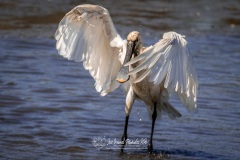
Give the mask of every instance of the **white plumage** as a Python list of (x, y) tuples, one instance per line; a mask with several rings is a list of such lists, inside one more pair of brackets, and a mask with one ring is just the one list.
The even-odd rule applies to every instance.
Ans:
[[(57, 41), (56, 47), (60, 55), (68, 59), (83, 63), (84, 68), (89, 71), (90, 75), (94, 78), (96, 90), (103, 96), (111, 92), (119, 87), (121, 81), (127, 94), (126, 101), (126, 120), (123, 138), (125, 142), (127, 135), (127, 131), (126, 127), (128, 123), (128, 118), (135, 98), (138, 98), (145, 102), (149, 111), (153, 118), (153, 131), (156, 114), (156, 108), (159, 112), (164, 111), (168, 113), (170, 117), (177, 117), (181, 116), (179, 112), (171, 106), (168, 100), (169, 93), (175, 91), (183, 103), (189, 111), (196, 109), (198, 83), (197, 74), (187, 47), (187, 42), (182, 35), (174, 32), (169, 32), (164, 34), (162, 39), (154, 45), (146, 48), (142, 48), (141, 37), (137, 31), (132, 32), (128, 35), (127, 40), (123, 40), (117, 32), (114, 26), (108, 11), (103, 7), (95, 5), (79, 5), (66, 14), (59, 24), (55, 37)], [(118, 76), (125, 75), (120, 69), (128, 66), (129, 70), (130, 79), (119, 80)], [(125, 63), (124, 58), (126, 59), (128, 51), (134, 53), (130, 60)], [(152, 134), (151, 132), (149, 150), (152, 150)], [(133, 49), (129, 51), (131, 44)]]
[(114, 26), (107, 10), (99, 6), (87, 5), (82, 5), (76, 7), (68, 13), (66, 15), (61, 21), (59, 25), (58, 29), (55, 34), (55, 38), (57, 42), (56, 48), (58, 49), (60, 55), (70, 60), (74, 60), (78, 62), (82, 61), (85, 69), (89, 70), (90, 75), (94, 78), (96, 82), (95, 86), (97, 91), (104, 95), (114, 90), (119, 87), (119, 83), (116, 81), (116, 77), (121, 66), (118, 56), (123, 50), (123, 41), (118, 34)]
[(153, 82), (153, 84), (158, 85), (164, 81), (164, 87), (170, 92), (175, 91), (178, 95), (188, 110), (192, 111), (197, 108), (196, 102), (198, 82), (197, 81), (197, 76), (193, 63), (192, 65), (192, 60), (187, 47), (186, 48), (187, 43), (183, 36), (174, 32), (169, 32), (164, 34), (162, 39), (157, 43), (153, 46), (149, 47), (140, 55), (126, 64), (124, 65), (130, 65), (140, 61), (140, 63), (137, 67), (130, 71), (130, 75), (136, 74), (138, 72), (145, 69), (146, 71), (139, 77), (134, 81), (135, 83), (140, 82), (149, 75), (149, 82)]

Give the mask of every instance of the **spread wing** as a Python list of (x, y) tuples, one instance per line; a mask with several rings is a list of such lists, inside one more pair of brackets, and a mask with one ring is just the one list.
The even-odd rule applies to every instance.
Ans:
[(55, 39), (57, 40), (56, 47), (60, 55), (70, 60), (73, 60), (78, 62), (82, 62), (86, 70), (89, 70), (90, 75), (94, 78), (95, 82), (95, 87), (98, 92), (101, 92), (101, 95), (105, 95), (119, 87), (119, 83), (116, 81), (116, 77), (121, 66), (119, 59), (119, 54), (123, 51), (124, 47), (124, 42), (118, 34), (114, 26), (110, 16), (107, 10), (101, 6), (93, 5), (79, 5), (66, 14), (61, 21), (55, 34)]
[(193, 111), (197, 107), (196, 103), (197, 99), (197, 93), (198, 83), (197, 74), (187, 47), (187, 42), (182, 35), (178, 34), (174, 32), (169, 32), (164, 34), (162, 39), (157, 43), (155, 45), (148, 48), (141, 54), (137, 57), (132, 60), (125, 65), (130, 65), (139, 62), (140, 64), (135, 68), (128, 73), (131, 75), (137, 73), (143, 70), (145, 71), (142, 75), (135, 80), (135, 83), (137, 83), (149, 76), (149, 81), (157, 85), (163, 83), (165, 88), (169, 91), (175, 91), (178, 95), (183, 103), (187, 108), (188, 110)]

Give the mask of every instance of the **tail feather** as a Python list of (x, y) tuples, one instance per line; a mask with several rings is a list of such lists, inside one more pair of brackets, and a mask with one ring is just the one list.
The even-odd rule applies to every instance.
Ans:
[(176, 118), (181, 117), (181, 115), (170, 103), (166, 102), (165, 102), (161, 105), (161, 109), (167, 113), (169, 117), (173, 119)]

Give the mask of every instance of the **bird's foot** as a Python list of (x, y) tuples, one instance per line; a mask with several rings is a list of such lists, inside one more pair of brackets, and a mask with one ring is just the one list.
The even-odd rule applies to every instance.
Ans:
[(128, 136), (123, 135), (122, 137), (121, 144), (122, 142), (121, 147), (121, 152), (122, 154), (126, 143), (127, 137)]
[(148, 149), (148, 153), (151, 154), (152, 154), (153, 149), (153, 145), (150, 143), (149, 142)]

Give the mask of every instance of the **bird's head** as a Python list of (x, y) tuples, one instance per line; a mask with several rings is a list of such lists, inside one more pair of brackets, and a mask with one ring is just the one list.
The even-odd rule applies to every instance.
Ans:
[(117, 77), (117, 81), (121, 83), (127, 82), (129, 78), (130, 78), (128, 74), (129, 70), (129, 67), (123, 65), (125, 64), (131, 60), (132, 56), (136, 57), (136, 56), (140, 54), (140, 51), (142, 47), (142, 41), (140, 33), (136, 31), (133, 31), (129, 33), (127, 37), (127, 46), (126, 53), (122, 68), (120, 70)]

